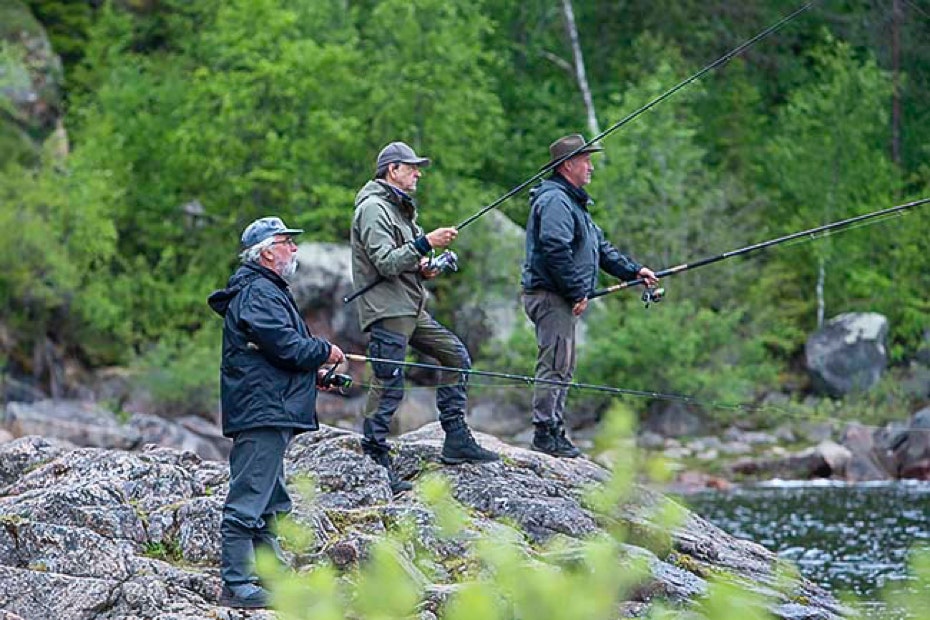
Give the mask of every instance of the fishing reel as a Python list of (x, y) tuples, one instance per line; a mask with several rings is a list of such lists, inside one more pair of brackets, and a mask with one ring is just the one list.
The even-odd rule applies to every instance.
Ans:
[(318, 378), (317, 386), (324, 388), (339, 388), (340, 392), (344, 389), (350, 388), (353, 383), (353, 379), (351, 375), (338, 373), (335, 372), (339, 364), (334, 364), (323, 376)]
[(447, 250), (437, 256), (435, 255), (431, 256), (426, 265), (426, 270), (437, 270), (441, 273), (458, 271), (458, 258), (454, 251)]
[(646, 287), (642, 294), (641, 299), (647, 309), (653, 303), (659, 303), (665, 298), (665, 290), (661, 287)]

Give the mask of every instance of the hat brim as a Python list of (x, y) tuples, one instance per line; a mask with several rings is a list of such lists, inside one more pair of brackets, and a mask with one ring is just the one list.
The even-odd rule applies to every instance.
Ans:
[(547, 168), (551, 166), (558, 161), (564, 162), (571, 158), (582, 154), (600, 152), (604, 151), (604, 147), (599, 144), (591, 144), (574, 153), (571, 157), (563, 159), (564, 155), (550, 160), (547, 163), (540, 167), (540, 170)]
[(305, 231), (302, 229), (298, 229), (289, 228), (273, 233), (275, 234), (298, 235), (303, 233)]
[(418, 166), (427, 167), (431, 164), (431, 160), (429, 158), (421, 157), (419, 158), (400, 159), (398, 163), (403, 163), (409, 165), (414, 165)]

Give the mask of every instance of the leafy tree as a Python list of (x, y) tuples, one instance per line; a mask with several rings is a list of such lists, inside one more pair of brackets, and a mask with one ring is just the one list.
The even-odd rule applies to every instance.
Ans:
[[(890, 81), (871, 59), (859, 60), (849, 45), (826, 36), (824, 43), (810, 53), (815, 67), (810, 83), (792, 93), (781, 112), (766, 148), (761, 181), (772, 187), (780, 197), (767, 209), (768, 231), (777, 234), (808, 228), (892, 204), (897, 184), (896, 171), (886, 155), (883, 140), (887, 126), (886, 103), (890, 94)], [(807, 308), (806, 315), (792, 317), (809, 326), (813, 323), (815, 303), (823, 303), (830, 314), (862, 307), (875, 307), (869, 302), (877, 287), (886, 289), (892, 280), (874, 269), (887, 249), (879, 236), (852, 232), (836, 238), (779, 252), (772, 262), (785, 261), (801, 279), (795, 292), (784, 291), (786, 298), (798, 300), (798, 309)], [(756, 297), (764, 306), (773, 307), (766, 299), (771, 291), (759, 291)]]

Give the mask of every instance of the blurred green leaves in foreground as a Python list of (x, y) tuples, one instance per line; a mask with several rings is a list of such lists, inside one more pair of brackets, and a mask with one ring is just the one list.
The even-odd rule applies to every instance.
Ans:
[[(516, 527), (475, 527), (468, 510), (455, 501), (448, 480), (437, 474), (425, 474), (416, 485), (417, 498), (433, 515), (428, 525), (401, 518), (372, 542), (360, 564), (342, 572), (326, 560), (314, 562), (303, 572), (282, 572), (271, 554), (259, 557), (259, 569), (265, 582), (271, 584), (274, 607), (282, 620), (313, 620), (423, 618), (432, 613), (447, 620), (596, 620), (622, 617), (627, 600), (651, 600), (642, 617), (658, 619), (699, 618), (715, 620), (775, 618), (770, 611), (776, 602), (765, 597), (742, 578), (721, 568), (708, 571), (693, 567), (708, 583), (705, 593), (689, 603), (675, 604), (647, 594), (652, 575), (650, 564), (655, 558), (638, 547), (644, 547), (687, 571), (688, 562), (674, 560), (670, 533), (684, 525), (687, 512), (675, 502), (657, 495), (638, 523), (649, 522), (651, 543), (645, 544), (641, 532), (633, 533), (627, 511), (645, 508), (632, 481), (637, 473), (652, 471), (661, 476), (661, 463), (645, 462), (628, 446), (633, 416), (619, 405), (611, 410), (597, 445), (613, 462), (613, 473), (605, 483), (589, 489), (583, 499), (604, 528), (604, 533), (584, 541), (557, 536), (538, 546), (527, 541)], [(897, 617), (920, 618), (930, 602), (930, 553), (914, 555), (913, 570), (919, 585), (888, 592), (887, 604)], [(433, 586), (427, 577), (431, 567), (443, 561), (420, 538), (425, 526), (431, 538), (463, 541), (468, 551), (450, 583)], [(299, 557), (314, 546), (308, 529), (286, 519), (279, 532), (287, 548)], [(798, 572), (791, 564), (777, 562), (775, 582), (783, 600), (804, 601), (797, 586)], [(305, 479), (297, 487), (304, 504), (313, 505), (313, 482)]]

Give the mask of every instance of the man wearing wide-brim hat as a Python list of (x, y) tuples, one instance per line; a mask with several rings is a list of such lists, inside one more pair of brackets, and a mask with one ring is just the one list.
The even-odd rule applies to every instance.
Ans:
[[(593, 168), (590, 154), (604, 150), (600, 145), (587, 143), (579, 133), (560, 138), (550, 145), (550, 160), (543, 168), (552, 166), (553, 174), (530, 191), (530, 213), (526, 229), (526, 255), (522, 277), (524, 308), (535, 327), (538, 347), (536, 379), (571, 382), (575, 367), (575, 325), (587, 306), (589, 296), (595, 289), (599, 268), (623, 280), (643, 278), (650, 287), (658, 282), (653, 271), (623, 254), (604, 238), (603, 231), (593, 221), (588, 209), (593, 202), (583, 187), (590, 182)], [(536, 384), (533, 398), (533, 421), (535, 428), (532, 449), (555, 456), (570, 458), (579, 456), (580, 452), (565, 435), (564, 413), (567, 388)]]

